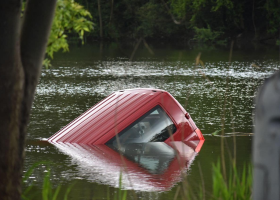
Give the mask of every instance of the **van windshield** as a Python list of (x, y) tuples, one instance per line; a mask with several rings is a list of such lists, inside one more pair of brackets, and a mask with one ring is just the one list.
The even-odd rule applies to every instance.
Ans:
[(122, 131), (116, 136), (110, 140), (105, 144), (112, 144), (117, 147), (118, 140), (120, 144), (131, 143), (136, 143), (159, 142), (163, 142), (176, 132), (176, 127), (172, 121), (163, 109), (158, 105), (149, 111), (129, 126)]

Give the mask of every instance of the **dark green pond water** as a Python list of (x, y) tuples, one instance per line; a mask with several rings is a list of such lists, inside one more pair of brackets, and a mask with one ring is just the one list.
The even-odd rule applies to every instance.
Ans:
[[(173, 155), (172, 151), (162, 143), (157, 148), (163, 151), (157, 155), (145, 155), (140, 163), (133, 159), (136, 155), (125, 155), (132, 163), (130, 169), (122, 172), (123, 180), (123, 188), (128, 190), (128, 199), (173, 199), (178, 187), (181, 187), (182, 179), (186, 179), (193, 189), (205, 184), (206, 195), (212, 192), (212, 164), (221, 158), (221, 137), (210, 134), (222, 129), (222, 119), (225, 115), (224, 125), (225, 131), (224, 143), (226, 167), (231, 165), (230, 159), (234, 151), (234, 138), (236, 138), (236, 158), (238, 168), (242, 168), (245, 163), (250, 163), (252, 142), (254, 98), (257, 90), (264, 80), (279, 69), (279, 53), (275, 47), (261, 47), (242, 50), (235, 46), (229, 63), (229, 48), (219, 49), (212, 48), (204, 49), (191, 49), (180, 47), (171, 47), (163, 45), (153, 46), (154, 56), (144, 47), (140, 47), (131, 61), (129, 59), (133, 50), (129, 45), (121, 48), (114, 44), (101, 46), (97, 45), (77, 47), (72, 47), (70, 53), (56, 54), (51, 69), (43, 69), (42, 74), (33, 106), (31, 120), (28, 131), (28, 138), (26, 152), (25, 171), (35, 163), (42, 161), (51, 161), (51, 179), (54, 186), (62, 185), (62, 193), (74, 183), (68, 199), (103, 199), (112, 198), (118, 192), (119, 178), (121, 168), (113, 156), (109, 159), (104, 159), (101, 155), (106, 154), (102, 147), (91, 147), (94, 151), (90, 153), (82, 148), (73, 150), (73, 148), (56, 147), (40, 140), (47, 138), (105, 97), (115, 91), (123, 89), (151, 87), (166, 90), (176, 98), (191, 115), (196, 124), (201, 130), (205, 138), (201, 151), (197, 154), (190, 150), (184, 171), (187, 176), (183, 178), (180, 172), (172, 166)], [(40, 190), (48, 166), (44, 164), (38, 166), (27, 181), (27, 185), (34, 184), (36, 189)], [(195, 66), (195, 59), (200, 52), (204, 66)]]

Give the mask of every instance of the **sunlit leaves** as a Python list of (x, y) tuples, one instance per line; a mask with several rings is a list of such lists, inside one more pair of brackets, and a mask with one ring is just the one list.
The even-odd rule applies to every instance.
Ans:
[(213, 6), (212, 9), (213, 11), (217, 11), (219, 8), (224, 7), (228, 9), (233, 9), (234, 6), (232, 1), (230, 0), (217, 0), (215, 3), (217, 4)]
[(186, 12), (187, 0), (172, 0), (171, 3), (171, 9), (174, 15), (175, 14), (178, 18), (182, 18), (180, 19), (184, 18), (185, 14), (186, 16)]
[[(72, 0), (58, 0), (54, 19), (51, 31), (49, 38), (47, 47), (46, 52), (49, 57), (51, 59), (46, 58), (43, 62), (43, 65), (48, 68), (51, 64), (49, 60), (54, 58), (53, 57), (54, 52), (58, 52), (60, 50), (69, 51), (69, 46), (67, 38), (70, 33), (77, 33), (83, 44), (84, 42), (83, 40), (85, 32), (89, 32), (93, 30), (93, 22), (91, 21), (92, 17), (90, 13), (79, 4)], [(24, 13), (25, 4), (23, 4), (22, 10)]]
[(61, 49), (64, 51), (69, 51), (69, 47), (67, 39), (68, 34), (72, 32), (76, 32), (83, 43), (84, 32), (90, 32), (93, 28), (93, 22), (89, 20), (92, 18), (91, 14), (86, 10), (79, 4), (72, 0), (58, 0), (57, 5), (56, 12), (49, 40), (48, 42), (47, 53), (50, 58), (53, 58), (53, 53), (58, 51)]

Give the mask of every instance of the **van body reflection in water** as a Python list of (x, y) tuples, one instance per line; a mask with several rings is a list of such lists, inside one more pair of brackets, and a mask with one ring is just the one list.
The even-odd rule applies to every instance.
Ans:
[(108, 185), (115, 187), (119, 186), (120, 177), (122, 177), (122, 185), (123, 189), (132, 189), (140, 191), (163, 191), (168, 190), (181, 179), (181, 173), (187, 170), (202, 146), (204, 138), (201, 132), (194, 122), (189, 114), (172, 95), (163, 90), (148, 88), (137, 88), (118, 91), (113, 93), (98, 103), (50, 137), (48, 141), (67, 154), (71, 156), (78, 166), (79, 173), (88, 180)]
[(189, 169), (191, 164), (195, 158), (204, 141), (202, 140), (195, 141), (182, 142), (178, 141), (166, 143), (162, 142), (134, 143), (123, 144), (118, 147), (112, 144), (104, 145), (73, 144), (67, 143), (53, 143), (59, 150), (71, 157), (73, 162), (77, 165), (78, 173), (90, 181), (101, 183), (115, 187), (119, 187), (119, 180), (122, 175), (122, 185), (123, 189), (133, 189), (139, 191), (166, 191), (171, 189), (177, 182), (181, 181), (181, 175)]

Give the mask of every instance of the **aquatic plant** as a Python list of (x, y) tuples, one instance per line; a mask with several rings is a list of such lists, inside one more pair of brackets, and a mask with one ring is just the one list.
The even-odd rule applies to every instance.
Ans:
[[(123, 190), (123, 192), (121, 188), (122, 188), (122, 172), (120, 173), (119, 182), (119, 186), (118, 195), (116, 195), (114, 196), (114, 200), (122, 200), (126, 200), (127, 194), (127, 190)], [(118, 199), (117, 198), (118, 196)]]
[[(41, 191), (34, 187), (33, 181), (25, 190), (23, 190), (21, 197), (24, 200), (38, 199), (47, 200), (54, 200), (61, 199), (61, 195), (62, 197), (63, 195), (63, 200), (67, 200), (70, 192), (74, 184), (72, 184), (68, 187), (64, 193), (64, 194), (60, 194), (60, 189), (61, 191), (61, 185), (59, 184), (55, 189), (52, 184), (51, 179), (50, 166), (49, 168), (50, 163), (46, 161), (42, 161), (34, 164), (32, 166), (27, 172), (25, 172), (23, 179), (23, 185), (30, 177), (34, 171), (39, 165), (43, 164), (47, 165), (47, 169), (46, 169), (42, 187)], [(60, 197), (59, 199), (58, 197), (59, 193)]]
[(212, 186), (212, 191), (207, 191), (204, 186), (204, 179), (201, 173), (201, 182), (197, 185), (187, 182), (186, 176), (182, 182), (182, 187), (178, 186), (173, 199), (176, 200), (180, 199), (185, 200), (203, 200), (207, 199), (214, 200), (246, 200), (251, 199), (252, 193), (252, 164), (244, 164), (242, 170), (237, 169), (233, 162), (227, 175), (228, 179), (223, 175), (223, 171), (222, 169), (220, 159), (217, 162), (212, 164), (212, 179), (213, 183)]
[[(200, 171), (202, 179), (199, 187), (195, 187), (188, 184), (188, 187), (184, 187), (188, 196), (184, 196), (180, 199), (207, 199), (214, 199), (212, 200), (221, 199), (237, 200), (242, 199), (251, 199), (252, 193), (252, 164), (244, 164), (243, 168), (241, 172), (237, 169), (236, 160), (236, 137), (233, 133), (233, 155), (229, 152), (230, 157), (231, 162), (229, 171), (226, 169), (225, 162), (225, 150), (230, 151), (228, 144), (225, 140), (225, 130), (226, 110), (229, 105), (230, 107), (230, 112), (232, 127), (232, 132), (235, 133), (234, 123), (232, 111), (232, 102), (231, 98), (228, 104), (228, 73), (226, 76), (226, 86), (224, 94), (218, 94), (222, 105), (221, 112), (221, 130), (217, 130), (210, 135), (215, 136), (221, 133), (220, 138), (221, 136), (221, 160), (218, 160), (218, 162), (212, 164), (212, 179), (213, 183), (212, 187), (212, 191), (205, 191), (203, 178), (201, 170)], [(204, 66), (204, 63), (200, 61), (201, 54), (200, 52), (196, 58), (195, 65), (196, 66), (200, 65)], [(231, 66), (232, 55), (233, 47), (233, 41), (231, 45), (229, 57), (229, 69)], [(204, 73), (200, 71), (201, 75), (205, 78), (206, 81), (210, 82), (208, 78)], [(177, 199), (177, 195), (175, 195), (174, 199)], [(228, 148), (225, 149), (224, 145)], [(194, 191), (198, 189), (198, 192)]]
[(230, 171), (228, 175), (228, 180), (225, 180), (225, 178), (222, 173), (220, 160), (217, 163), (212, 165), (213, 171), (212, 178), (213, 176), (213, 184), (212, 199), (218, 199), (237, 200), (246, 199), (246, 200), (251, 198), (252, 190), (252, 168), (251, 164), (246, 165), (245, 163), (242, 170), (242, 172), (239, 172), (234, 164), (231, 167)]

